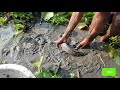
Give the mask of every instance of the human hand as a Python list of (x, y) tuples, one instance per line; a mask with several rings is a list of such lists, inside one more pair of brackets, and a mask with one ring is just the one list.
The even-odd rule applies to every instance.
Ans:
[(60, 48), (60, 44), (68, 42), (67, 41), (68, 37), (66, 37), (62, 36), (62, 37), (55, 41), (54, 41), (58, 48), (59, 46)]
[(76, 49), (83, 48), (84, 48), (90, 45), (91, 41), (90, 42), (89, 38), (84, 38), (76, 47)]

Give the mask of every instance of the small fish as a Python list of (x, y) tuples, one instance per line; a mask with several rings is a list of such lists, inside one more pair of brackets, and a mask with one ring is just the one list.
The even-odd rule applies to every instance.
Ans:
[(61, 46), (63, 51), (67, 52), (67, 53), (72, 55), (75, 56), (84, 56), (88, 54), (86, 53), (79, 52), (78, 50), (77, 50), (68, 46), (66, 43), (62, 43)]
[(69, 47), (66, 43), (62, 43), (61, 46), (63, 51), (68, 52), (66, 53), (74, 55), (75, 53), (73, 49)]

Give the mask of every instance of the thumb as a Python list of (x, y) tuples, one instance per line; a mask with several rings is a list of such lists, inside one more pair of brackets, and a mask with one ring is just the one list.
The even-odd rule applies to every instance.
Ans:
[(60, 44), (63, 43), (61, 40), (58, 40), (53, 42), (55, 43), (57, 47), (60, 47)]
[(64, 39), (63, 42), (66, 43), (67, 41), (67, 39)]

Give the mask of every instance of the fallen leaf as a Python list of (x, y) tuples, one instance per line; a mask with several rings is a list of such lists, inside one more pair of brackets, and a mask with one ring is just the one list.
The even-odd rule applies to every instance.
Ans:
[(115, 49), (113, 48), (111, 48), (113, 47), (109, 45), (106, 50), (110, 57), (111, 58), (113, 58), (115, 53), (117, 53)]
[(82, 29), (86, 27), (87, 27), (86, 23), (80, 23), (79, 27), (77, 28), (81, 30)]
[(110, 57), (111, 58), (114, 60), (117, 65), (120, 65), (120, 55), (113, 47), (109, 45), (106, 50)]
[(32, 63), (35, 67), (39, 68), (40, 67), (42, 62), (44, 59), (44, 55), (42, 55), (40, 59), (40, 61), (30, 61), (30, 63)]
[(114, 60), (118, 66), (119, 64), (120, 66), (120, 54), (116, 53), (115, 55), (114, 53)]
[(47, 21), (54, 16), (54, 13), (52, 12), (42, 12), (41, 15), (44, 20)]

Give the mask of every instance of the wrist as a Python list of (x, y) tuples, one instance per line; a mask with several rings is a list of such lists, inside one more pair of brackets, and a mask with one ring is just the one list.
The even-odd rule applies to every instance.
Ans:
[(68, 38), (69, 37), (71, 33), (69, 31), (68, 33), (64, 33), (62, 36), (62, 38)]

